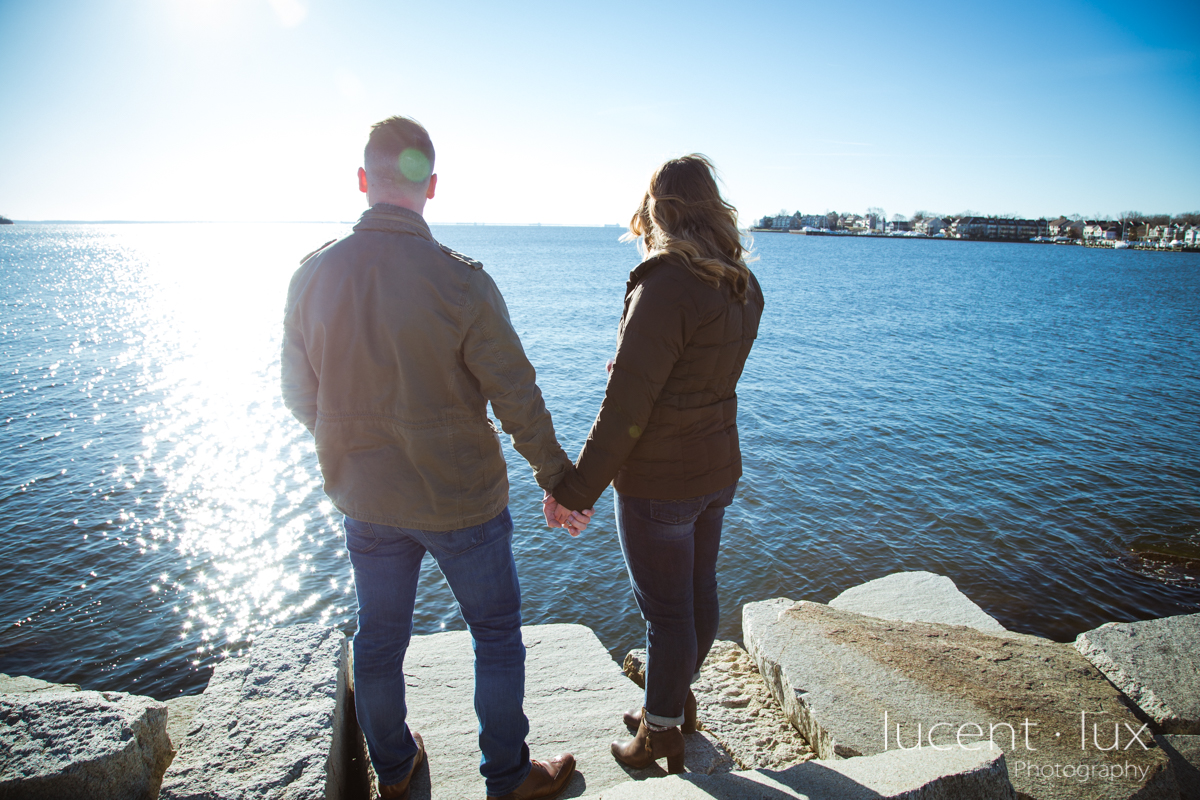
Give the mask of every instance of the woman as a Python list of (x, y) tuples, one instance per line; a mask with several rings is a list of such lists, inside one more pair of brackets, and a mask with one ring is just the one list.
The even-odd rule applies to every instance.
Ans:
[(615, 486), (617, 531), (638, 606), (647, 625), (647, 662), (644, 706), (624, 716), (636, 738), (611, 745), (617, 760), (640, 769), (665, 756), (671, 773), (683, 771), (683, 730), (695, 730), (696, 701), (689, 688), (716, 636), (719, 611), (715, 570), (724, 510), (731, 503), (742, 469), (736, 423), (736, 385), (756, 335), (763, 306), (762, 290), (748, 268), (736, 221), (736, 209), (721, 198), (709, 160), (695, 154), (669, 161), (657, 170), (624, 238), (639, 238), (644, 260), (630, 275), (604, 402), (576, 464), (547, 500), (562, 515), (591, 508), (610, 481)]

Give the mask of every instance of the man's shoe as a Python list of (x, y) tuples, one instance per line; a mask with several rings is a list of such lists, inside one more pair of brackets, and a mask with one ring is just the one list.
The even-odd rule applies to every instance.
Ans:
[(418, 747), (418, 751), (413, 760), (409, 775), (399, 783), (388, 785), (379, 784), (379, 795), (382, 800), (407, 800), (410, 796), (410, 785), (412, 779), (425, 757), (425, 750), (422, 737), (417, 733), (413, 731), (412, 736)]
[[(682, 734), (694, 734), (697, 729), (697, 701), (693, 692), (689, 689), (684, 708), (684, 722), (680, 727)], [(631, 732), (636, 732), (640, 726), (644, 709), (640, 706), (624, 713), (623, 718), (625, 724)]]
[(547, 762), (531, 761), (531, 771), (523, 783), (514, 791), (499, 797), (488, 795), (488, 800), (537, 800), (556, 797), (565, 787), (575, 770), (575, 760), (572, 754), (564, 753)]
[(652, 731), (648, 729), (643, 719), (634, 738), (627, 742), (612, 742), (610, 751), (622, 763), (634, 769), (645, 769), (659, 759), (667, 757), (667, 771), (671, 774), (684, 773), (684, 738), (678, 727), (673, 727), (660, 731)]

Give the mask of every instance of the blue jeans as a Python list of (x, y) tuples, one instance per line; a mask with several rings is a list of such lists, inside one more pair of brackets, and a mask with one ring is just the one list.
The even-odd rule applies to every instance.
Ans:
[(525, 740), (530, 726), (523, 711), (525, 650), (521, 634), (521, 593), (510, 543), (513, 525), (508, 508), (483, 525), (446, 532), (432, 532), (378, 525), (345, 518), (346, 543), (353, 569), (358, 600), (358, 630), (353, 641), (356, 714), (367, 741), (370, 756), (381, 784), (395, 784), (407, 777), (418, 749), (406, 723), (404, 659), (414, 626), (412, 621), (421, 562), (426, 552), (432, 554), (453, 592), (472, 637), (475, 656), (474, 704), (479, 723), (480, 767), (489, 795), (503, 795), (516, 789), (528, 775), (531, 765)]
[(636, 601), (647, 628), (647, 658), (645, 692), (646, 721), (672, 727), (684, 721), (683, 711), (690, 682), (707, 656), (717, 633), (719, 617), (716, 569), (724, 511), (732, 503), (737, 482), (719, 491), (686, 500), (651, 500), (616, 494), (616, 518), (618, 534)]

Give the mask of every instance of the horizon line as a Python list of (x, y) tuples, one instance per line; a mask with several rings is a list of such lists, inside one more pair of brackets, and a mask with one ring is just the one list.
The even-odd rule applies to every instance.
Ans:
[[(39, 220), (9, 219), (14, 224), (354, 224), (358, 220), (118, 220), (43, 219)], [(554, 223), (532, 222), (450, 222), (425, 220), (430, 225), (478, 226), (579, 227), (624, 228), (624, 225), (617, 223)]]

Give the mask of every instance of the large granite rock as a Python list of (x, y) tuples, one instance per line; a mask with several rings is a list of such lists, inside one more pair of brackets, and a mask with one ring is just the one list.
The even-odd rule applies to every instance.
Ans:
[[(777, 599), (744, 606), (743, 630), (748, 650), (781, 706), (821, 757), (869, 755), (911, 747), (965, 749), (995, 745), (1006, 753), (1009, 774), (1017, 791), (1030, 798), (1178, 798), (1178, 791), (1167, 756), (1108, 681), (1070, 646), (1018, 634), (997, 638), (963, 626), (885, 620), (834, 609), (821, 604)], [(1120, 780), (1110, 778), (1120, 768)]]
[[(525, 710), (531, 725), (527, 741), (533, 758), (546, 758), (565, 751), (574, 753), (579, 769), (562, 796), (575, 797), (633, 779), (666, 775), (662, 765), (638, 771), (623, 768), (609, 753), (609, 742), (630, 737), (621, 720), (622, 712), (641, 702), (641, 691), (623, 676), (593, 632), (583, 625), (551, 624), (523, 627), (523, 636), (527, 648)], [(473, 706), (473, 657), (469, 632), (451, 632), (413, 637), (405, 661), (410, 726), (424, 737), (428, 758), (427, 766), (418, 771), (412, 786), (412, 800), (484, 797), (484, 782), (479, 773), (478, 725)], [(690, 772), (702, 774), (732, 769), (733, 763), (711, 736), (688, 736), (685, 764)]]
[(1129, 623), (1109, 623), (1078, 636), (1074, 646), (1156, 723), (1162, 732), (1174, 734), (1200, 734), (1200, 613)]
[(30, 691), (0, 695), (0, 797), (33, 800), (76, 800), (80, 798), (103, 798), (107, 800), (146, 800), (155, 797), (172, 752), (166, 731), (167, 706), (151, 698), (116, 692), (76, 691), (40, 691), (36, 688)]
[(185, 695), (164, 701), (168, 708), (167, 734), (174, 750), (178, 750), (192, 726), (192, 721), (204, 700), (203, 695)]
[(985, 633), (1000, 635), (1008, 633), (1004, 627), (958, 589), (950, 578), (925, 571), (912, 571), (892, 574), (854, 587), (841, 593), (828, 604), (833, 608), (891, 620), (931, 622), (972, 627)]
[(588, 795), (588, 800), (792, 800), (1016, 800), (1017, 796), (1007, 777), (1004, 756), (998, 751), (969, 751), (956, 748), (948, 751), (891, 751), (873, 756), (837, 761), (807, 761), (782, 771), (760, 770), (708, 776), (686, 775), (619, 785), (610, 790)]
[(1200, 735), (1156, 735), (1156, 740), (1169, 756), (1176, 778), (1181, 790), (1181, 800), (1200, 800)]
[(291, 800), (332, 800), (343, 797), (346, 743), (339, 699), (345, 700), (346, 680), (339, 667), (346, 639), (337, 629), (310, 624), (272, 629), (258, 636), (247, 655), (223, 661), (215, 670), (181, 742), (175, 743), (179, 750), (164, 779), (161, 796), (165, 800), (244, 800), (275, 798)]
[[(700, 677), (692, 686), (698, 704), (698, 723), (703, 732), (712, 736), (741, 770), (766, 769), (782, 769), (814, 758), (816, 754), (779, 708), (747, 652), (736, 643), (718, 640), (714, 644), (701, 668)], [(644, 687), (645, 649), (631, 650), (623, 662), (623, 672), (639, 686)]]
[(0, 694), (43, 693), (52, 693), (75, 692), (80, 691), (80, 686), (76, 684), (61, 684), (53, 683), (27, 676), (10, 676), (6, 674), (0, 673)]

